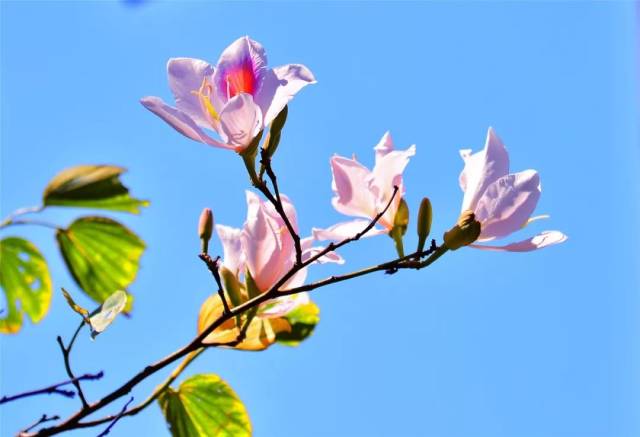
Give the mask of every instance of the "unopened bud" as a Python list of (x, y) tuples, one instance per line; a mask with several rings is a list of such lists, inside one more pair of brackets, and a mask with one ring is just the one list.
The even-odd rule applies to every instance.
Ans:
[(425, 197), (421, 202), (419, 211), (418, 215), (417, 226), (417, 233), (419, 238), (417, 250), (418, 252), (422, 252), (424, 248), (427, 239), (430, 233), (432, 221), (432, 206), (429, 198)]
[(455, 250), (468, 245), (476, 241), (480, 234), (481, 230), (481, 224), (475, 218), (475, 214), (470, 210), (464, 210), (461, 214), (456, 225), (444, 234), (444, 242), (447, 248), (451, 250)]
[(406, 201), (402, 198), (399, 203), (398, 208), (394, 217), (394, 228), (398, 228), (400, 232), (400, 235), (405, 235), (406, 231), (409, 221), (409, 209)]
[(202, 253), (208, 253), (208, 243), (211, 238), (213, 229), (213, 216), (211, 208), (204, 208), (201, 214), (199, 219), (198, 230), (198, 234), (201, 240), (202, 246)]
[(222, 281), (223, 288), (230, 300), (233, 307), (237, 306), (241, 304), (246, 300), (246, 296), (243, 296), (243, 290), (241, 285), (236, 275), (231, 271), (222, 265), (219, 269), (219, 274)]

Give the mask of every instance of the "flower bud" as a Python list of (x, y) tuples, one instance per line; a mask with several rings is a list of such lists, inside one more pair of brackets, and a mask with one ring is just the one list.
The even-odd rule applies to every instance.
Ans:
[(238, 280), (235, 274), (222, 265), (219, 269), (219, 274), (222, 282), (223, 288), (230, 300), (233, 307), (237, 306), (241, 304), (247, 300), (245, 293), (242, 286)]
[(419, 238), (417, 250), (418, 252), (422, 252), (424, 248), (427, 239), (430, 233), (432, 221), (432, 206), (429, 198), (425, 197), (421, 202), (419, 211), (418, 215), (417, 228), (417, 233)]
[(406, 232), (409, 221), (409, 209), (406, 202), (403, 197), (399, 202), (398, 208), (394, 217), (394, 228), (398, 228), (402, 237)]
[(456, 250), (461, 247), (466, 246), (476, 241), (480, 234), (481, 230), (481, 224), (475, 218), (475, 214), (470, 210), (464, 210), (461, 214), (456, 225), (444, 234), (444, 240), (445, 246), (451, 250)]
[(208, 243), (211, 238), (213, 229), (213, 216), (211, 208), (204, 208), (201, 214), (199, 219), (198, 230), (198, 234), (202, 244), (202, 253), (208, 253)]

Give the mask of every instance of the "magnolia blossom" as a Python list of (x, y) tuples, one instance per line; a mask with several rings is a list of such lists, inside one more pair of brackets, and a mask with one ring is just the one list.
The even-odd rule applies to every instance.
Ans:
[[(261, 130), (272, 121), (298, 91), (308, 84), (315, 83), (315, 79), (309, 68), (299, 64), (288, 64), (271, 69), (267, 67), (267, 59), (264, 48), (257, 42), (246, 36), (238, 39), (223, 51), (215, 67), (203, 60), (188, 58), (171, 58), (167, 65), (169, 85), (175, 98), (175, 107), (170, 106), (157, 97), (146, 97), (141, 100), (142, 104), (188, 138), (213, 146), (240, 151), (244, 150)], [(211, 138), (203, 129), (210, 129), (217, 132), (222, 141)]]
[[(247, 270), (261, 292), (266, 292), (280, 280), (295, 264), (296, 256), (294, 242), (282, 218), (271, 204), (260, 199), (254, 192), (246, 191), (248, 209), (246, 221), (242, 229), (238, 229), (222, 225), (215, 226), (223, 247), (223, 266), (231, 271), (242, 282)], [(299, 293), (294, 295), (281, 297), (274, 301), (263, 304), (258, 313), (259, 317), (280, 317), (300, 305), (308, 302), (308, 293)], [(303, 285), (307, 275), (307, 268), (303, 268), (291, 277), (280, 289), (286, 290)], [(312, 246), (313, 238), (309, 237), (301, 240), (303, 262), (318, 253), (323, 248)], [(295, 208), (286, 196), (282, 195), (283, 208), (295, 231), (298, 232), (297, 218)], [(341, 264), (345, 261), (335, 253), (331, 252), (316, 261), (320, 263), (332, 262)]]
[[(246, 192), (248, 209), (247, 218), (243, 228), (239, 229), (217, 224), (216, 229), (223, 246), (223, 258), (222, 267), (230, 272), (236, 278), (243, 294), (247, 295), (246, 276), (250, 275), (260, 292), (266, 292), (272, 287), (293, 267), (296, 257), (294, 242), (283, 220), (271, 204), (263, 201), (254, 192)], [(247, 328), (245, 339), (235, 348), (246, 350), (263, 350), (275, 342), (277, 333), (289, 331), (292, 325), (283, 317), (297, 308), (310, 302), (308, 293), (304, 292), (271, 300), (259, 306), (257, 313)], [(198, 329), (200, 333), (223, 313), (223, 305), (218, 295), (214, 294), (205, 301), (201, 308), (198, 320)], [(222, 343), (234, 341), (241, 331), (234, 317), (225, 322), (205, 339), (206, 343)], [(303, 262), (320, 252), (324, 248), (312, 246), (313, 238), (309, 237), (301, 240)], [(307, 269), (303, 268), (291, 277), (280, 289), (285, 290), (303, 285), (307, 274)], [(287, 197), (282, 195), (283, 208), (296, 232), (298, 228), (295, 209)], [(322, 263), (331, 262), (340, 264), (344, 262), (340, 256), (332, 252), (320, 258), (315, 262)]]
[(404, 193), (404, 187), (402, 174), (410, 159), (415, 153), (415, 144), (404, 150), (395, 150), (390, 132), (386, 132), (380, 141), (375, 147), (375, 165), (372, 171), (357, 161), (354, 155), (352, 159), (336, 155), (332, 157), (330, 163), (333, 175), (332, 188), (335, 194), (332, 200), (334, 208), (345, 215), (364, 218), (336, 224), (326, 229), (313, 229), (313, 235), (317, 240), (339, 240), (350, 237), (364, 229), (377, 214), (384, 210), (394, 192), (394, 186), (398, 186), (398, 191), (387, 210), (377, 223), (383, 228), (375, 227), (365, 235), (371, 236), (389, 232), (393, 229), (395, 215)]
[[(537, 205), (541, 192), (539, 173), (534, 170), (527, 170), (517, 173), (509, 173), (509, 158), (508, 153), (502, 142), (493, 129), (489, 127), (484, 150), (472, 154), (470, 149), (461, 150), (460, 153), (465, 165), (458, 180), (464, 193), (462, 211), (471, 210), (481, 225), (481, 232), (477, 242), (484, 242), (507, 236), (523, 228), (534, 220), (549, 217), (544, 215), (530, 218)], [(563, 242), (568, 238), (559, 231), (545, 231), (535, 236), (515, 243), (502, 246), (472, 244), (471, 247), (488, 250), (520, 252), (531, 251)]]

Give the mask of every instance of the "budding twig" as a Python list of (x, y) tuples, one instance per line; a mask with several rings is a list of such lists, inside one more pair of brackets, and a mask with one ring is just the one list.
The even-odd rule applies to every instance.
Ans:
[(43, 423), (50, 421), (58, 420), (61, 418), (57, 415), (51, 416), (46, 416), (48, 415), (44, 414), (39, 418), (39, 420), (34, 423), (18, 433), (21, 435), (29, 432), (29, 431)]

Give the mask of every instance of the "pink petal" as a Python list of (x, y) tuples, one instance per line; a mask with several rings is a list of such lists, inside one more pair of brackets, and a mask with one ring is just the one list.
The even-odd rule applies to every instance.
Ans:
[(274, 68), (270, 74), (265, 74), (262, 88), (256, 97), (256, 101), (263, 110), (265, 115), (263, 124), (268, 125), (300, 90), (307, 85), (316, 83), (314, 75), (306, 66), (298, 64), (289, 64)]
[(215, 227), (223, 248), (223, 265), (233, 272), (237, 274), (244, 262), (244, 255), (242, 251), (242, 243), (241, 241), (242, 229), (238, 229), (223, 225), (216, 225)]
[(402, 175), (411, 157), (415, 155), (416, 147), (414, 145), (403, 151), (390, 151), (383, 156), (376, 159), (376, 164), (371, 175), (370, 182), (370, 186), (376, 198), (376, 209), (374, 215), (383, 210), (389, 202), (394, 190), (394, 186), (398, 186), (399, 190), (395, 196), (392, 203), (381, 220), (379, 224), (390, 230), (393, 226), (394, 218), (399, 204), (404, 192)]
[(263, 318), (276, 318), (284, 316), (299, 306), (309, 303), (310, 299), (308, 293), (305, 292), (287, 296), (283, 296), (267, 302), (260, 307), (261, 309), (258, 314), (258, 317)]
[(390, 152), (394, 150), (394, 146), (393, 141), (391, 135), (388, 130), (383, 136), (379, 142), (374, 148), (375, 151), (376, 161), (386, 155)]
[[(326, 248), (319, 246), (312, 246), (314, 241), (314, 237), (308, 237), (301, 240), (302, 252), (302, 261), (304, 262), (308, 260), (312, 257), (316, 255), (320, 252)], [(337, 253), (332, 251), (319, 258), (315, 263), (321, 264), (328, 263), (344, 264), (345, 260)]]
[[(293, 227), (296, 232), (298, 231), (297, 214), (294, 206), (287, 195), (281, 194), (281, 199), (283, 207), (285, 214), (288, 218)], [(266, 207), (269, 214), (278, 224), (281, 228), (286, 226), (284, 221), (273, 205), (269, 202), (265, 202)]]
[(537, 235), (528, 239), (519, 242), (513, 243), (503, 246), (477, 245), (474, 244), (469, 246), (471, 247), (484, 250), (497, 251), (526, 252), (544, 248), (552, 245), (559, 244), (567, 240), (569, 237), (558, 231), (545, 231)]
[(213, 139), (203, 132), (191, 118), (181, 111), (166, 104), (158, 97), (149, 96), (141, 99), (141, 103), (152, 112), (161, 118), (180, 133), (193, 140), (213, 146), (228, 149), (233, 149), (233, 147)]
[(254, 102), (250, 94), (241, 93), (229, 100), (220, 113), (220, 124), (223, 136), (226, 137), (226, 142), (232, 146), (237, 151), (241, 151), (248, 146), (262, 128), (262, 115), (259, 107)]
[(333, 175), (332, 186), (335, 196), (332, 200), (332, 204), (337, 211), (349, 216), (372, 217), (376, 215), (376, 205), (374, 196), (370, 189), (368, 180), (371, 173), (368, 169), (354, 159), (350, 159), (335, 155), (337, 156), (332, 157), (330, 163)]
[(266, 54), (262, 45), (246, 36), (236, 40), (223, 51), (217, 63), (213, 78), (215, 91), (214, 96), (214, 106), (218, 108), (224, 106), (228, 100), (241, 93), (257, 96), (261, 89), (265, 73), (268, 72)]
[(201, 127), (206, 128), (211, 128), (212, 124), (209, 116), (204, 112), (199, 98), (194, 92), (200, 89), (204, 80), (212, 77), (214, 70), (210, 64), (202, 60), (189, 58), (173, 58), (168, 61), (167, 68), (169, 85), (175, 98), (177, 108), (186, 114)]
[(477, 220), (481, 221), (482, 227), (480, 241), (508, 235), (522, 228), (535, 209), (541, 193), (539, 175), (535, 170), (527, 170), (522, 172), (507, 175), (498, 179), (488, 186), (483, 195), (477, 203), (475, 210)]
[(482, 151), (472, 154), (470, 149), (460, 150), (461, 156), (465, 162), (465, 166), (459, 177), (459, 182), (464, 194), (462, 206), (462, 210), (470, 209), (474, 211), (478, 201), (488, 186), (499, 178), (507, 174), (509, 170), (509, 159), (508, 154), (500, 138), (495, 133), (491, 126), (488, 130), (485, 147)]
[(275, 224), (266, 212), (264, 207), (260, 203), (256, 203), (251, 192), (247, 192), (248, 216), (241, 236), (242, 246), (246, 259), (246, 263), (253, 278), (261, 291), (267, 291), (279, 278), (281, 267), (280, 258), (282, 250), (281, 241), (279, 237), (279, 230), (274, 228)]
[[(323, 240), (340, 241), (346, 238), (352, 237), (366, 228), (370, 221), (357, 219), (355, 220), (336, 224), (326, 229), (312, 228), (312, 234), (314, 239), (322, 241)], [(376, 228), (374, 227), (362, 237), (370, 237), (387, 233), (389, 230)]]

